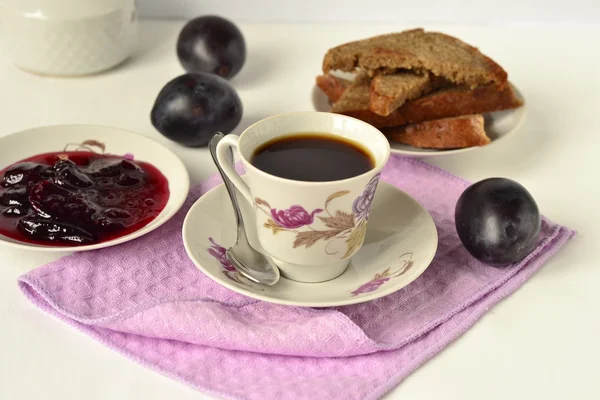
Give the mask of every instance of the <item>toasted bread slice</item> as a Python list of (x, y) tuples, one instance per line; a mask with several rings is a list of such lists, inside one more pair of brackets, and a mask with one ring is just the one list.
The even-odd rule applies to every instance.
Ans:
[[(338, 112), (357, 108), (363, 110), (369, 110), (370, 100), (370, 78), (365, 74), (360, 74), (352, 81), (348, 81), (341, 78), (332, 77), (335, 79), (345, 82), (334, 88), (335, 95), (341, 92), (337, 100), (332, 103), (332, 112)], [(346, 89), (342, 91), (342, 87), (346, 86)]]
[[(443, 88), (416, 99), (408, 101), (395, 111), (384, 117), (370, 111), (368, 106), (370, 99), (368, 84), (364, 79), (353, 83), (328, 74), (327, 78), (319, 78), (317, 82), (319, 86), (331, 100), (339, 100), (334, 102), (331, 111), (360, 119), (378, 128), (388, 127), (471, 114), (479, 114), (517, 108), (523, 105), (523, 101), (517, 97), (511, 85), (508, 84), (501, 88), (495, 85), (488, 85), (472, 89), (465, 87), (457, 87)], [(341, 80), (345, 82), (336, 83), (337, 91), (334, 96), (328, 89), (331, 85), (326, 86), (318, 83), (326, 80)], [(347, 88), (340, 95), (342, 85)]]
[(491, 141), (487, 136), (484, 129), (484, 120), (483, 116), (478, 114), (429, 121), (397, 127), (387, 128), (381, 130), (390, 140), (420, 148), (441, 149), (452, 149), (486, 145)]
[(332, 70), (354, 71), (357, 67), (366, 71), (371, 75), (395, 73), (399, 69), (412, 70), (416, 72), (429, 71), (435, 75), (443, 77), (457, 84), (465, 84), (472, 87), (494, 83), (501, 86), (507, 81), (507, 74), (498, 64), (475, 48), (451, 36), (436, 32), (426, 32), (422, 29), (414, 29), (406, 31), (378, 36), (341, 45), (331, 49), (326, 53), (323, 63), (323, 72), (327, 73)]
[(353, 83), (353, 81), (337, 77), (330, 74), (316, 76), (316, 82), (317, 86), (324, 92), (332, 103), (337, 101), (342, 95)]
[[(338, 113), (358, 118), (377, 127), (386, 126), (394, 126), (407, 124), (407, 122), (400, 113), (396, 112), (384, 117), (374, 113), (369, 110), (370, 102), (370, 78), (365, 74), (359, 74), (354, 81), (347, 81), (336, 88), (334, 96), (338, 95), (339, 97), (332, 105), (331, 112)], [(340, 90), (341, 85), (345, 85), (347, 88), (339, 95)], [(330, 86), (321, 87), (322, 91), (328, 89)], [(327, 75), (334, 79), (344, 80), (343, 79)]]
[(373, 78), (370, 84), (370, 98), (369, 107), (370, 111), (382, 116), (386, 116), (394, 111), (408, 100), (412, 100), (432, 91), (434, 87), (433, 81), (428, 74), (421, 75), (410, 72), (399, 72), (399, 73), (388, 75), (378, 75)]
[(523, 100), (517, 97), (511, 84), (500, 86), (491, 84), (471, 89), (464, 87), (453, 87), (445, 88), (419, 98), (406, 104), (398, 110), (409, 123), (416, 123), (424, 121), (458, 116), (470, 114), (480, 114), (517, 108), (523, 105)]

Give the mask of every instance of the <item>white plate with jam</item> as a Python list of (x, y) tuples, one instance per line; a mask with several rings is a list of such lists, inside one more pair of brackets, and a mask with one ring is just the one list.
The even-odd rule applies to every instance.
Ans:
[(0, 138), (0, 243), (23, 249), (47, 251), (77, 251), (92, 250), (119, 244), (139, 237), (154, 230), (170, 219), (182, 206), (189, 191), (189, 175), (182, 161), (172, 152), (158, 143), (141, 135), (117, 128), (88, 125), (58, 125), (33, 128)]

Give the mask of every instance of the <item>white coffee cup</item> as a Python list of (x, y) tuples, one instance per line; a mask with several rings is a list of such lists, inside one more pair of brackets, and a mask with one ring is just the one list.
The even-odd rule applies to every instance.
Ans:
[[(240, 192), (253, 206), (256, 216), (256, 227), (260, 244), (271, 256), (286, 278), (303, 282), (320, 282), (332, 279), (343, 273), (352, 257), (362, 246), (372, 201), (381, 171), (387, 162), (390, 154), (389, 142), (377, 128), (357, 119), (333, 113), (315, 112), (294, 112), (266, 118), (248, 127), (240, 136), (227, 135), (217, 145), (217, 161)], [(269, 174), (255, 167), (251, 162), (255, 151), (264, 144), (277, 138), (289, 136), (298, 133), (321, 133), (340, 136), (347, 141), (354, 142), (369, 152), (374, 161), (374, 168), (360, 175), (338, 181), (311, 182), (286, 179)], [(245, 182), (226, 159), (228, 147), (235, 147), (246, 172)]]

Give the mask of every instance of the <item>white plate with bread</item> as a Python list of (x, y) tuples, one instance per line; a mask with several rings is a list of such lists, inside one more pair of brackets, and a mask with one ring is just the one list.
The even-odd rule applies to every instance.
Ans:
[(475, 48), (453, 37), (440, 33), (416, 29), (374, 37), (345, 44), (331, 49), (326, 53), (323, 63), (323, 75), (318, 76), (313, 91), (313, 103), (316, 110), (336, 112), (363, 120), (382, 130), (390, 140), (392, 152), (419, 157), (457, 154), (490, 145), (518, 131), (526, 116), (525, 101), (520, 91), (508, 81), (507, 73), (495, 62)]

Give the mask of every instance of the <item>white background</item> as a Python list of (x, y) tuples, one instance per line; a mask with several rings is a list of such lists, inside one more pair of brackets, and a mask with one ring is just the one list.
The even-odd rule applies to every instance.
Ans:
[[(476, 45), (506, 68), (513, 83), (524, 93), (529, 113), (521, 131), (503, 142), (461, 155), (435, 158), (428, 161), (474, 182), (494, 175), (515, 179), (529, 189), (546, 217), (577, 230), (579, 234), (521, 288), (493, 308), (465, 334), (417, 370), (388, 396), (394, 400), (521, 400), (600, 400), (600, 191), (598, 185), (598, 152), (600, 148), (600, 74), (600, 28), (547, 25), (540, 27), (469, 26), (456, 23), (424, 26), (454, 35)], [(131, 400), (197, 400), (209, 397), (134, 363), (36, 308), (17, 290), (16, 277), (61, 256), (57, 254), (32, 253), (0, 247), (0, 400)], [(195, 184), (216, 172), (205, 149), (185, 149), (159, 135), (149, 122), (149, 113), (158, 91), (169, 80), (183, 72), (175, 57), (175, 41), (184, 21), (142, 21), (137, 53), (127, 64), (101, 75), (72, 79), (43, 78), (17, 70), (0, 54), (0, 136), (39, 125), (67, 123), (103, 124), (140, 132), (172, 149), (183, 159)], [(312, 109), (311, 90), (325, 51), (336, 44), (372, 35), (414, 27), (404, 20), (400, 5), (396, 5), (395, 24), (288, 25), (240, 23), (248, 44), (248, 60), (240, 74), (231, 81), (244, 103), (244, 117), (236, 132), (265, 117), (282, 112)], [(224, 15), (238, 19), (243, 8), (254, 16), (264, 15), (252, 1), (240, 1)], [(542, 13), (549, 22), (574, 13), (574, 5), (584, 1), (565, 1), (562, 12)], [(176, 6), (184, 2), (169, 1), (166, 9), (172, 14), (185, 12), (188, 19), (201, 12)], [(598, 6), (578, 12), (579, 23), (595, 20)], [(422, 7), (429, 7), (436, 13), (433, 0), (408, 2), (414, 14)], [(499, 10), (488, 7), (488, 15), (509, 17), (503, 4)], [(142, 9), (149, 13), (154, 5), (167, 1), (142, 0)], [(535, 20), (537, 10), (526, 7), (528, 18)], [(303, 19), (308, 13), (297, 12), (293, 18)], [(340, 16), (328, 10), (327, 17), (336, 18)]]
[(401, 23), (413, 22), (426, 23), (453, 23), (516, 25), (549, 24), (571, 25), (590, 24), (600, 24), (600, 0), (402, 0), (382, 1), (358, 0), (138, 0), (140, 15), (151, 17), (174, 17), (187, 19), (197, 15), (211, 13), (220, 14), (238, 21), (251, 22), (361, 22)]

